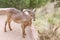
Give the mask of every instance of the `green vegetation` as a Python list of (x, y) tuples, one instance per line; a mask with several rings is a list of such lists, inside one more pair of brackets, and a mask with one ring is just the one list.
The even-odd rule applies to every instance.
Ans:
[(13, 7), (20, 9), (27, 8), (34, 8), (39, 7), (46, 4), (48, 0), (0, 0), (0, 8)]
[[(57, 22), (60, 23), (59, 19), (60, 21), (60, 14), (58, 14), (54, 13), (54, 14), (49, 15), (51, 14), (43, 15), (45, 14), (41, 15), (43, 14), (36, 14), (36, 21), (33, 22), (33, 24), (37, 27), (42, 27), (40, 26), (46, 27), (50, 24), (56, 24)], [(40, 30), (39, 28), (38, 30)]]
[[(60, 40), (59, 37), (60, 35), (58, 34), (57, 33), (58, 28), (59, 30), (60, 24), (60, 14), (56, 13), (51, 13), (53, 14), (48, 14), (44, 15), (40, 14), (36, 14), (36, 21), (33, 22), (35, 26), (37, 31), (38, 31), (39, 35), (39, 40)], [(58, 33), (59, 33), (59, 32), (58, 31)]]

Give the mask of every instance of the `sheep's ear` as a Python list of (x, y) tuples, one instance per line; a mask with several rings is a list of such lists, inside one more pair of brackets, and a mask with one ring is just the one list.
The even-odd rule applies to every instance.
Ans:
[(36, 11), (35, 7), (32, 11), (35, 12), (36, 12)]

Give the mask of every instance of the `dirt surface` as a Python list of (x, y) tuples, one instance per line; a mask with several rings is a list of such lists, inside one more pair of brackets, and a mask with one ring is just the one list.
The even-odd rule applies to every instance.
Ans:
[(26, 38), (24, 38), (22, 37), (22, 33), (21, 24), (14, 23), (12, 20), (11, 25), (11, 26), (13, 30), (11, 32), (9, 29), (7, 24), (7, 32), (4, 32), (5, 21), (6, 21), (7, 16), (5, 15), (0, 15), (0, 40), (37, 40), (33, 38), (36, 38), (31, 36), (32, 35), (34, 36), (35, 35), (36, 36), (35, 32), (33, 35), (33, 33), (31, 34), (31, 31), (28, 31), (31, 29), (27, 29), (26, 34), (27, 32)]

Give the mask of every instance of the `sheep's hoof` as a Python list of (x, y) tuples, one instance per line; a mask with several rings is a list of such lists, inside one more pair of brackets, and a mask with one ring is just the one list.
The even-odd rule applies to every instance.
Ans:
[(9, 30), (12, 31), (12, 29)]
[(7, 32), (5, 29), (4, 32)]
[(23, 38), (25, 38), (25, 35), (23, 35)]

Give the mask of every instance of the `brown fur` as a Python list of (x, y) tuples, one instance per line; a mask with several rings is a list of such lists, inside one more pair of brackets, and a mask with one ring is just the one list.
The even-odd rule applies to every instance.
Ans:
[[(10, 30), (12, 30), (11, 26), (10, 25), (12, 20), (17, 23), (21, 23), (23, 33), (23, 37), (25, 37), (26, 33), (25, 34), (25, 29), (27, 26), (31, 26), (32, 22), (32, 16), (31, 15), (27, 15), (19, 10), (18, 10), (14, 8), (10, 8), (7, 10), (0, 10), (0, 14), (4, 14), (7, 15), (7, 19), (5, 23), (4, 31), (6, 32), (6, 25), (8, 24)], [(6, 7), (5, 9), (7, 9)], [(3, 7), (3, 9), (4, 9), (4, 8)]]

